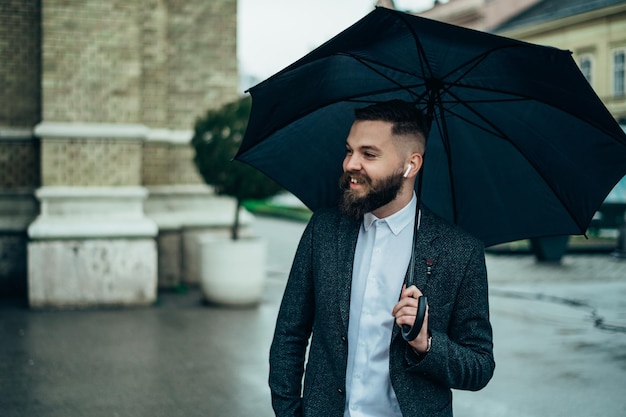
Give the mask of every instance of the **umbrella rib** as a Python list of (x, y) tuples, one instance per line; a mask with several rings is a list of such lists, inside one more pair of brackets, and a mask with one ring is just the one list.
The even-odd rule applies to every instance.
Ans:
[(417, 51), (421, 58), (418, 60), (423, 74), (428, 73), (429, 77), (432, 77), (432, 69), (428, 60), (422, 43), (417, 33), (414, 29), (412, 25), (408, 21), (408, 20), (404, 14), (395, 13), (408, 29), (411, 33), (415, 42)]
[[(614, 137), (612, 133), (601, 124), (582, 116), (562, 108), (539, 97), (535, 97), (498, 89), (483, 87), (469, 85), (467, 84), (459, 83), (454, 85), (454, 87), (487, 92), (505, 94), (513, 97), (509, 99), (486, 100), (482, 102), (486, 103), (490, 102), (495, 103), (516, 101), (524, 101), (524, 100), (537, 102), (558, 110), (568, 115), (582, 120), (599, 131), (611, 137)], [(445, 89), (449, 94), (453, 95), (450, 91), (450, 87)], [(471, 101), (465, 100), (463, 101), (468, 103)]]
[[(462, 105), (491, 127), (497, 132), (500, 132), (497, 136), (505, 140), (515, 148), (535, 170), (540, 175), (544, 182), (549, 187), (565, 209), (581, 231), (585, 228), (579, 222), (575, 215), (573, 214), (568, 205), (564, 204), (551, 182), (544, 176), (542, 172), (534, 162), (528, 158), (521, 148), (504, 133), (486, 118), (477, 111), (459, 100), (454, 93), (449, 92), (452, 96), (457, 98), (457, 102)], [(459, 115), (449, 110), (448, 111), (458, 116)], [(440, 119), (444, 120), (443, 114), (442, 114)], [(480, 128), (482, 128), (478, 125), (471, 123)], [(488, 132), (489, 131), (483, 128), (482, 129)], [(463, 119), (467, 121), (464, 117)]]
[(503, 45), (489, 50), (488, 50), (479, 55), (475, 56), (471, 59), (460, 65), (459, 65), (454, 69), (448, 72), (442, 79), (446, 79), (458, 71), (465, 67), (468, 67), (453, 81), (447, 82), (448, 85), (457, 86), (460, 80), (464, 79), (470, 72), (481, 64), (488, 56), (501, 50), (506, 49), (521, 47), (523, 45)]
[[(490, 103), (509, 102), (529, 100), (535, 100), (544, 104), (551, 105), (534, 97), (524, 96), (508, 91), (483, 87), (474, 86), (462, 83), (462, 79), (474, 68), (480, 64), (489, 54), (506, 47), (493, 49), (485, 53), (480, 56), (461, 65), (442, 78), (444, 79), (462, 67), (474, 61), (474, 64), (458, 77), (456, 81), (442, 83), (444, 86), (440, 92), (440, 96), (449, 91), (454, 87), (504, 94), (515, 97), (492, 100), (463, 100), (467, 103)], [(400, 90), (405, 90), (416, 98), (415, 103), (419, 102), (423, 100), (428, 90), (421, 94), (412, 91), (413, 88), (424, 86), (427, 82), (408, 85), (404, 85), (378, 70), (373, 64), (390, 69), (394, 71), (419, 78), (423, 78), (419, 74), (412, 73), (375, 61), (366, 59), (353, 54), (343, 53), (341, 54), (351, 58), (365, 66), (398, 87), (397, 89), (392, 89), (382, 90), (372, 93), (375, 94)], [(449, 101), (438, 99), (443, 103), (453, 103), (454, 101)], [(371, 91), (368, 95), (372, 95)], [(508, 46), (509, 48), (514, 46)]]
[(373, 64), (395, 71), (395, 72), (416, 77), (424, 80), (424, 77), (412, 72), (386, 64), (382, 62), (375, 60), (362, 57), (352, 53), (344, 52), (340, 52), (335, 55), (340, 56), (345, 56), (353, 59), (361, 63), (371, 69), (382, 75), (386, 77), (384, 74), (382, 74), (377, 70), (372, 67), (372, 63)]
[[(468, 61), (458, 66), (440, 79), (443, 80), (447, 78), (452, 74), (456, 72), (460, 69), (473, 63), (465, 72), (458, 77), (456, 81), (449, 84), (454, 84), (463, 78), (483, 61), (491, 54), (497, 51), (504, 49), (515, 48), (524, 46), (522, 43), (514, 45), (502, 45), (484, 52), (480, 55), (474, 57)], [(422, 73), (426, 73), (425, 68), (427, 68), (427, 72), (431, 78), (433, 73), (429, 62), (426, 57), (426, 53), (417, 33), (409, 22), (407, 17), (403, 14), (399, 13), (394, 14), (403, 22), (414, 39), (418, 53), (422, 57), (419, 61)]]
[[(481, 125), (456, 112), (449, 108), (443, 108), (446, 112), (451, 114), (469, 124), (487, 133), (505, 140), (510, 141), (507, 135), (502, 132), (498, 130), (493, 131), (484, 126)], [(490, 124), (490, 127), (496, 127)]]
[(424, 97), (414, 92), (409, 88), (416, 87), (423, 85), (422, 83), (410, 86), (404, 86), (399, 82), (387, 75), (383, 73), (372, 65), (370, 64), (374, 63), (377, 65), (402, 73), (420, 78), (422, 77), (381, 63), (377, 61), (368, 60), (353, 54), (349, 54), (345, 53), (342, 55), (348, 56), (352, 58), (363, 65), (397, 86), (399, 90), (404, 90), (415, 97), (422, 98)]
[[(469, 85), (462, 82), (467, 75), (491, 54), (500, 50), (524, 46), (522, 45), (507, 45), (497, 48), (491, 49), (459, 66), (441, 78), (445, 79), (463, 67), (473, 63), (466, 71), (457, 77), (456, 81), (448, 81), (443, 83), (444, 87), (440, 93), (439, 98), (445, 91), (451, 94), (450, 90), (454, 87), (509, 95), (515, 97), (492, 100), (464, 100), (464, 103), (497, 103), (521, 101), (535, 101), (557, 109), (573, 116), (577, 117), (579, 116), (538, 98), (519, 94), (504, 90)], [(423, 79), (423, 76), (409, 72), (375, 61), (362, 58), (352, 54), (343, 54), (351, 57), (378, 74), (399, 87), (398, 90), (404, 90), (418, 98), (417, 102), (423, 101), (428, 89), (422, 94), (418, 94), (410, 89), (427, 84), (425, 79), (423, 84), (416, 84), (408, 86), (404, 86), (375, 68), (370, 62), (395, 71)], [(602, 125), (588, 121), (592, 126), (606, 134), (611, 134), (608, 130), (604, 129)], [(443, 103), (455, 103), (452, 100), (448, 101), (440, 99), (438, 100)], [(377, 93), (388, 91), (394, 91), (393, 89), (377, 91)], [(423, 48), (419, 48), (422, 55), (424, 53)]]
[[(459, 82), (467, 76), (471, 71), (477, 67), (490, 55), (498, 51), (505, 49), (517, 48), (525, 45), (522, 44), (518, 44), (514, 45), (502, 45), (484, 52), (480, 55), (474, 57), (450, 71), (442, 77), (438, 79), (442, 81), (442, 84), (446, 86), (445, 91), (449, 91), (449, 89), (455, 86), (460, 86)], [(426, 73), (424, 66), (425, 65), (430, 78), (432, 78), (432, 70), (428, 60), (426, 57), (426, 53), (417, 33), (407, 20), (403, 14), (396, 14), (409, 30), (414, 39), (418, 53), (421, 57), (419, 63), (423, 74)], [(453, 81), (443, 82), (445, 80), (453, 74), (457, 72), (464, 67), (468, 67)], [(419, 75), (413, 73), (402, 71), (408, 74), (419, 77)], [(438, 97), (442, 97), (440, 93)]]

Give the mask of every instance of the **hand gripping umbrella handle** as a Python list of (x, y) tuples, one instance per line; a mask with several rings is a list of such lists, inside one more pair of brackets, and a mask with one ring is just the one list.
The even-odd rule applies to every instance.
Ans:
[(402, 335), (405, 341), (409, 342), (415, 339), (418, 335), (423, 325), (425, 317), (427, 302), (427, 296), (420, 296), (418, 299), (418, 303), (417, 314), (413, 326), (411, 327), (408, 325), (402, 325), (402, 330), (401, 328)]

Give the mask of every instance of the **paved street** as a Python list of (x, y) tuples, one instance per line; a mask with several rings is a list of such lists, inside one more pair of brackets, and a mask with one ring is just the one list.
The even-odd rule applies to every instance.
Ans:
[[(197, 416), (234, 417), (272, 417), (267, 386), (267, 354), (279, 302), (296, 245), (304, 225), (296, 222), (259, 218), (254, 226), (255, 231), (269, 240), (268, 280), (263, 301), (258, 307), (250, 309), (231, 309), (202, 305), (198, 291), (160, 294), (158, 305), (145, 309), (46, 312), (33, 312), (16, 302), (0, 301), (0, 415), (4, 417)], [(491, 312), (495, 335), (496, 373), (488, 387), (477, 393), (455, 392), (455, 416), (463, 417), (625, 416), (626, 409), (626, 260), (617, 260), (607, 254), (565, 256), (561, 265), (539, 264), (529, 255), (487, 255), (491, 294)]]

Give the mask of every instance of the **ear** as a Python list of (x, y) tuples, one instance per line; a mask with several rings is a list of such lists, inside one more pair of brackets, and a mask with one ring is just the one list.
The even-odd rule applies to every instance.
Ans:
[(408, 173), (407, 178), (414, 178), (417, 174), (421, 168), (423, 163), (423, 158), (421, 154), (417, 152), (415, 152), (410, 155), (410, 157), (407, 163), (411, 164), (411, 169)]

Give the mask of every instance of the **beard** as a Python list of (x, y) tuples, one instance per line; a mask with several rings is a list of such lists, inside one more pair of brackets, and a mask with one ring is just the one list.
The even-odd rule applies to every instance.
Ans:
[[(361, 175), (355, 173), (345, 172), (340, 179), (340, 187), (343, 191), (340, 201), (340, 208), (343, 213), (349, 216), (357, 219), (361, 219), (365, 213), (371, 212), (393, 201), (397, 196), (400, 190), (404, 180), (402, 170), (400, 172), (374, 182), (369, 177)], [(360, 196), (350, 188), (350, 178), (356, 178), (361, 183), (365, 185), (367, 194)]]

